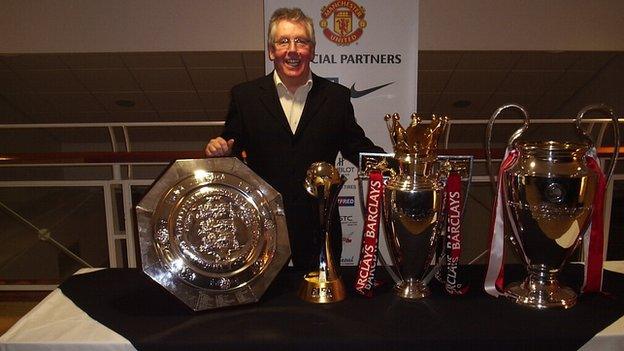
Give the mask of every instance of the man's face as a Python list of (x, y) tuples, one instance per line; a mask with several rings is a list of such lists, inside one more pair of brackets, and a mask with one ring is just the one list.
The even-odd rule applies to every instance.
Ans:
[(314, 55), (314, 46), (310, 41), (305, 25), (301, 23), (284, 20), (277, 23), (274, 37), (275, 43), (269, 45), (269, 54), (270, 60), (274, 62), (274, 66), (281, 79), (287, 84), (297, 85), (298, 86), (304, 84), (310, 72), (310, 63)]

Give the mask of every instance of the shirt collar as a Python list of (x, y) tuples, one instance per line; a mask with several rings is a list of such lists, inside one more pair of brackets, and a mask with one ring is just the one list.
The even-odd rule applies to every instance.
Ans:
[[(286, 92), (288, 92), (288, 90), (284, 83), (283, 83), (275, 69), (273, 72), (273, 79), (275, 84), (278, 89), (282, 89)], [(308, 78), (306, 82), (303, 86), (305, 86), (308, 92), (310, 91), (313, 83), (311, 71), (308, 76)], [(302, 87), (297, 88), (298, 89)]]

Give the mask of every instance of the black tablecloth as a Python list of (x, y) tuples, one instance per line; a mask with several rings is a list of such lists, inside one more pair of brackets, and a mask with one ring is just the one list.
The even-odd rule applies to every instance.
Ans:
[[(432, 282), (432, 296), (418, 301), (407, 301), (394, 296), (389, 283), (377, 290), (377, 295), (371, 299), (361, 297), (352, 291), (344, 302), (326, 305), (309, 304), (298, 299), (296, 293), (302, 274), (288, 270), (282, 271), (258, 304), (195, 313), (137, 269), (109, 269), (72, 277), (60, 286), (65, 295), (93, 318), (130, 340), (138, 350), (330, 350), (366, 349), (375, 350), (448, 350), (452, 349), (505, 350), (575, 350), (624, 314), (624, 276), (605, 271), (605, 285), (610, 294), (588, 294), (580, 297), (578, 305), (568, 310), (535, 310), (519, 306), (503, 298), (496, 299), (485, 294), (482, 289), (484, 266), (464, 266), (459, 270), (472, 286), (467, 296), (453, 297), (444, 294), (436, 282)], [(580, 265), (566, 268), (562, 280), (577, 289), (582, 273)], [(507, 266), (507, 281), (519, 280), (524, 274), (520, 266)], [(352, 285), (355, 268), (343, 266), (343, 278), (348, 286)]]

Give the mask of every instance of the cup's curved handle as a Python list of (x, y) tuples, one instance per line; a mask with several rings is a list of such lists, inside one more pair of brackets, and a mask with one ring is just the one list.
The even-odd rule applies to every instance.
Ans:
[(618, 119), (611, 107), (605, 104), (592, 104), (594, 105), (589, 105), (580, 110), (575, 120), (576, 129), (578, 133), (579, 133), (590, 142), (592, 146), (594, 145), (593, 141), (589, 135), (581, 128), (581, 123), (582, 119), (587, 112), (594, 110), (599, 110), (607, 113), (611, 118), (613, 128), (614, 146), (614, 151), (612, 155), (607, 174), (607, 183), (609, 182), (613, 174), (615, 167), (616, 161), (618, 157), (619, 153), (619, 144), (620, 146)]
[(490, 180), (494, 194), (496, 193), (496, 185), (494, 179), (494, 175), (492, 167), (491, 146), (492, 130), (495, 119), (499, 116), (502, 111), (509, 108), (514, 108), (518, 109), (523, 113), (524, 117), (524, 122), (522, 127), (516, 130), (508, 140), (508, 147), (510, 147), (516, 139), (520, 137), (526, 130), (530, 124), (530, 120), (527, 112), (525, 108), (518, 104), (507, 104), (496, 109), (494, 113), (491, 117), (487, 125), (486, 132), (486, 141), (485, 139), (487, 167), (490, 176)]

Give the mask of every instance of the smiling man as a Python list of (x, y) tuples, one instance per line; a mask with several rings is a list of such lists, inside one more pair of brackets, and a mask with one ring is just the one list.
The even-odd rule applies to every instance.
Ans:
[[(294, 266), (302, 270), (308, 270), (317, 265), (321, 246), (316, 201), (304, 190), (304, 181), (308, 167), (314, 162), (323, 161), (334, 164), (338, 152), (356, 165), (359, 152), (384, 152), (368, 139), (355, 120), (349, 89), (312, 74), (310, 64), (314, 56), (315, 40), (313, 21), (297, 8), (281, 8), (274, 12), (269, 22), (268, 43), (269, 58), (274, 63), (274, 71), (267, 76), (235, 86), (231, 92), (231, 100), (225, 126), (221, 136), (213, 139), (206, 145), (205, 152), (208, 157), (213, 157), (245, 154), (247, 163), (255, 172), (281, 193), (283, 198)], [(332, 245), (335, 256), (339, 258), (342, 250), (342, 237), (337, 207), (332, 215)]]

